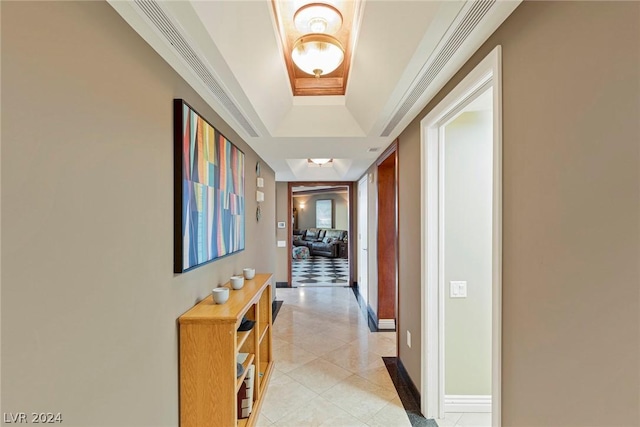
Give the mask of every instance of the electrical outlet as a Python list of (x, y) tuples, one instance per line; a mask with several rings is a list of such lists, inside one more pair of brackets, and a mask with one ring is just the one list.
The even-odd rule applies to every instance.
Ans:
[(411, 347), (411, 334), (409, 330), (407, 330), (407, 344), (410, 349)]

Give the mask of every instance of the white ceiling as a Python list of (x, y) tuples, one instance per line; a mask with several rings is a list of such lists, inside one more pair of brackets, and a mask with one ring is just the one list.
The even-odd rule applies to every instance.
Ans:
[[(275, 171), (277, 181), (356, 181), (392, 141), (516, 7), (520, 1), (428, 1), (365, 0), (358, 18), (357, 36), (346, 96), (293, 97), (270, 0), (157, 1), (153, 0), (109, 1), (112, 6), (212, 107)], [(306, 158), (334, 158), (333, 168), (309, 168)], [(368, 152), (373, 147), (380, 148), (375, 152)], [(303, 4), (310, 1), (292, 0)]]

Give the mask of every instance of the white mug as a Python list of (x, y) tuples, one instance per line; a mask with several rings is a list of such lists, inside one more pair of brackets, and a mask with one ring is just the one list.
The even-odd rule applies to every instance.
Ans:
[(244, 277), (242, 276), (233, 276), (230, 278), (231, 286), (234, 290), (238, 290), (242, 288), (244, 285)]
[(254, 278), (255, 276), (255, 268), (244, 268), (243, 270), (243, 274), (245, 279), (250, 280)]
[(224, 287), (220, 287), (212, 290), (212, 295), (213, 299), (216, 304), (223, 304), (228, 300), (229, 296), (229, 289)]

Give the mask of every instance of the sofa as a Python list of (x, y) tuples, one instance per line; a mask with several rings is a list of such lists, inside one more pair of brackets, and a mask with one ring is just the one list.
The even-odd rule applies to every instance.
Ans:
[(317, 255), (335, 258), (339, 256), (339, 252), (340, 245), (346, 239), (348, 234), (346, 230), (326, 229), (311, 228), (306, 230), (294, 230), (293, 235), (293, 246), (306, 246), (312, 255)]

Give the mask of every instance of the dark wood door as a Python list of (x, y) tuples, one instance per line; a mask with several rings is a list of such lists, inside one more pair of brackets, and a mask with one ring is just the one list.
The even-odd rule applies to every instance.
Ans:
[(378, 319), (396, 319), (397, 257), (397, 220), (396, 216), (397, 206), (396, 199), (397, 195), (396, 176), (396, 156), (395, 151), (378, 164), (377, 172), (378, 178), (378, 221), (377, 254), (378, 276)]

